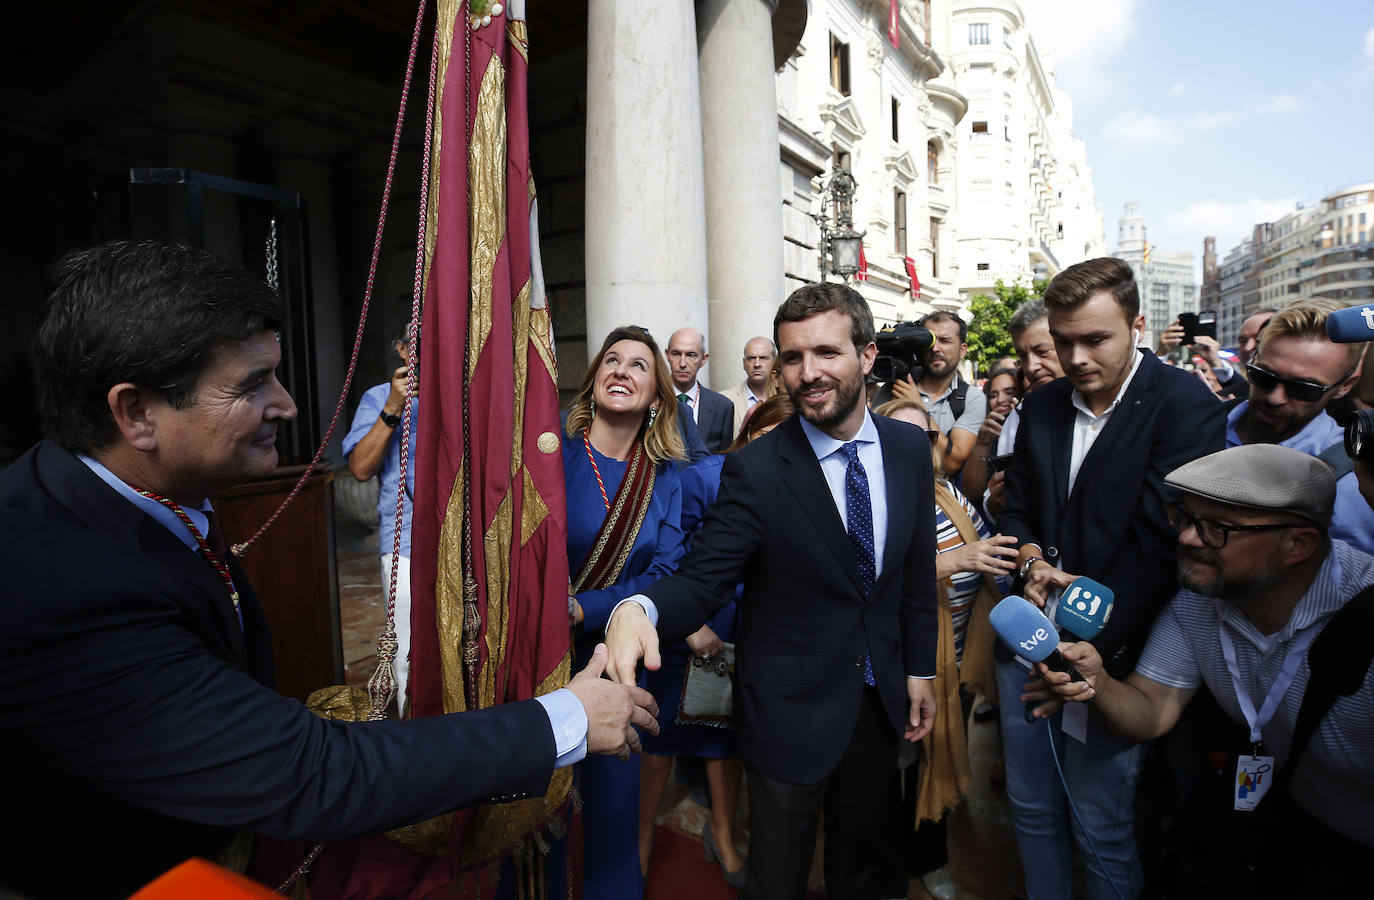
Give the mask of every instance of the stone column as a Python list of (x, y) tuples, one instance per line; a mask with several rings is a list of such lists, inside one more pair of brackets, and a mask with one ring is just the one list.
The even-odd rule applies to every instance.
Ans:
[(704, 197), (697, 55), (692, 4), (649, 0), (590, 0), (588, 20), (585, 241), (587, 346), (593, 355), (610, 329), (627, 323), (647, 327), (663, 348), (673, 330), (688, 324), (708, 334)]
[(709, 347), (717, 364), (710, 385), (719, 391), (738, 383), (741, 375), (738, 363), (746, 342), (755, 335), (771, 336), (773, 315), (784, 296), (783, 225), (780, 183), (780, 157), (772, 21), (778, 0), (703, 0), (697, 5), (704, 172), (706, 188), (708, 286), (710, 326)]

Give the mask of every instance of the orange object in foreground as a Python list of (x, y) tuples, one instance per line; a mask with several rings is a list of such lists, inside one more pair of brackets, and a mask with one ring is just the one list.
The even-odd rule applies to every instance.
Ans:
[(257, 898), (281, 900), (280, 895), (260, 884), (203, 859), (193, 858), (168, 871), (133, 895), (129, 900), (182, 900), (192, 897), (202, 900), (253, 900)]

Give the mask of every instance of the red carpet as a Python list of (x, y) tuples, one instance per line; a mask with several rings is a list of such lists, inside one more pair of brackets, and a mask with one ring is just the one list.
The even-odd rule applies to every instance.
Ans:
[[(705, 862), (701, 840), (684, 836), (677, 832), (659, 825), (655, 830), (655, 836), (645, 900), (737, 900), (740, 892), (724, 883), (718, 864)], [(808, 891), (808, 900), (822, 900), (821, 895)]]

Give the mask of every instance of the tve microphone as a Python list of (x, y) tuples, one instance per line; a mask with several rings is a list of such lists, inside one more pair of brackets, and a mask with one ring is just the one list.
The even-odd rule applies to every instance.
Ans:
[(1016, 595), (1009, 595), (999, 602), (990, 615), (990, 624), (1003, 643), (1017, 654), (1033, 662), (1043, 662), (1053, 671), (1070, 673), (1072, 680), (1083, 680), (1057, 649), (1059, 635), (1055, 627), (1045, 615), (1031, 603)]
[(1374, 307), (1367, 305), (1339, 310), (1328, 315), (1326, 322), (1328, 336), (1333, 342), (1350, 343), (1374, 340)]
[(1111, 589), (1089, 578), (1081, 577), (1073, 581), (1060, 598), (1055, 614), (1055, 624), (1070, 636), (1082, 641), (1090, 641), (1100, 633), (1108, 621), (1114, 605), (1114, 594)]

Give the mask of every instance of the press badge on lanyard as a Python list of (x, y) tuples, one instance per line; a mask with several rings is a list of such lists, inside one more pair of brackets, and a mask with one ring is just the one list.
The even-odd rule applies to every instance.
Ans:
[(1232, 680), (1237, 700), (1249, 728), (1253, 754), (1238, 756), (1235, 780), (1233, 784), (1233, 809), (1240, 811), (1253, 811), (1265, 796), (1275, 776), (1273, 756), (1262, 754), (1262, 730), (1268, 724), (1291, 685), (1311, 643), (1319, 629), (1310, 626), (1293, 638), (1282, 666), (1258, 713), (1241, 680), (1234, 646), (1224, 624), (1219, 623), (1219, 634), (1224, 658)]

